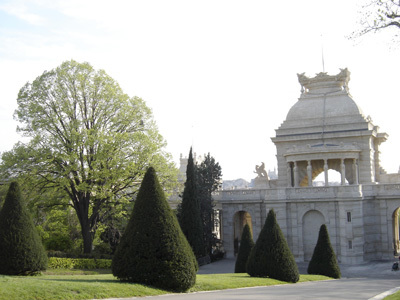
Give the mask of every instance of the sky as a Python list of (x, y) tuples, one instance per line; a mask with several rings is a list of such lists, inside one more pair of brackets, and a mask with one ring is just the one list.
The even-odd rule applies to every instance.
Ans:
[(267, 170), (277, 168), (276, 149), (271, 139), (300, 95), (300, 86), (296, 74), (305, 72), (309, 78), (322, 71), (332, 75), (347, 67), (351, 73), (349, 85), (350, 93), (366, 116), (370, 115), (375, 125), (379, 126), (381, 132), (389, 133), (389, 138), (381, 147), (381, 164), (388, 173), (398, 172), (400, 164), (399, 95), (400, 46), (394, 39), (395, 31), (389, 30), (355, 39), (349, 39), (353, 31), (360, 27), (359, 23), (366, 0), (345, 0), (327, 1), (315, 0), (257, 1), (216, 0), (210, 1), (172, 0), (114, 1), (92, 0), (51, 0), (13, 1), (0, 0), (0, 139), (0, 152), (9, 151), (21, 137), (16, 131), (17, 123), (13, 118), (18, 91), (27, 82), (32, 82), (46, 70), (50, 70), (71, 59), (81, 62), (88, 62), (96, 69), (102, 69), (117, 81), (127, 95), (141, 97), (152, 110), (160, 132), (168, 144), (166, 148), (179, 168), (179, 155), (188, 156), (191, 145), (198, 156), (209, 152), (221, 166), (224, 180), (243, 178), (248, 181), (255, 177), (255, 166), (264, 161)]

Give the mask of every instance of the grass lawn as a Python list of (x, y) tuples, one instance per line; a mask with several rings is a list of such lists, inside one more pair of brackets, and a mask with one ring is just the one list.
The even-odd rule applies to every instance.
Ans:
[[(90, 299), (134, 297), (139, 297), (165, 294), (170, 292), (138, 284), (127, 283), (123, 283), (116, 279), (108, 270), (98, 271), (66, 270), (49, 270), (42, 275), (36, 276), (8, 276), (0, 275), (0, 299), (17, 299), (21, 300), (28, 299)], [(245, 274), (213, 274), (211, 275), (197, 275), (196, 285), (189, 292), (227, 289), (232, 288), (262, 286), (281, 284), (286, 284), (288, 283), (266, 278), (253, 278)], [(331, 279), (324, 276), (306, 275), (300, 275), (300, 282)]]
[(400, 300), (400, 291), (397, 292), (384, 298), (384, 300)]

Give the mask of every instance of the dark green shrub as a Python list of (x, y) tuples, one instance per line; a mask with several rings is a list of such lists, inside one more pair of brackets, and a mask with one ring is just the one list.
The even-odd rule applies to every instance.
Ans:
[(235, 273), (246, 273), (246, 269), (247, 261), (251, 251), (254, 246), (254, 242), (252, 236), (252, 234), (250, 228), (248, 224), (246, 224), (243, 229), (239, 250), (236, 261), (235, 266)]
[(197, 258), (200, 258), (206, 256), (206, 250), (203, 237), (203, 228), (199, 198), (199, 188), (197, 184), (197, 176), (192, 154), (192, 147), (189, 153), (186, 175), (186, 180), (182, 197), (182, 201), (178, 209), (179, 221), (180, 226), (189, 243), (193, 250), (193, 251)]
[(111, 247), (109, 243), (107, 243), (103, 242), (95, 246), (93, 252), (92, 250), (92, 254), (96, 256), (107, 255), (112, 255), (112, 251)]
[(323, 275), (334, 278), (340, 278), (341, 274), (339, 266), (337, 262), (336, 256), (331, 244), (329, 236), (326, 225), (324, 223), (320, 228), (317, 244), (316, 243), (311, 261), (309, 263), (307, 271), (310, 274), (314, 274)]
[(299, 274), (297, 265), (291, 252), (284, 236), (276, 220), (276, 216), (272, 208), (268, 214), (265, 224), (250, 254), (247, 265), (247, 272), (250, 276), (257, 277), (268, 277), (288, 282), (297, 282), (299, 279)]
[(195, 284), (197, 268), (197, 263), (192, 250), (181, 230), (177, 220), (167, 202), (163, 191), (160, 185), (154, 169), (150, 167), (146, 173), (138, 193), (131, 217), (114, 255), (112, 263), (112, 273), (121, 280), (155, 286), (159, 288), (174, 291), (185, 291)]
[(47, 265), (47, 256), (39, 236), (35, 228), (29, 212), (22, 202), (19, 186), (16, 182), (11, 182), (3, 207), (0, 213), (0, 274), (11, 275), (30, 275), (46, 269)]
[(51, 236), (44, 241), (44, 245), (46, 249), (46, 250), (53, 251), (67, 251), (71, 250), (73, 246), (73, 242), (69, 236), (65, 234), (60, 234), (52, 233)]

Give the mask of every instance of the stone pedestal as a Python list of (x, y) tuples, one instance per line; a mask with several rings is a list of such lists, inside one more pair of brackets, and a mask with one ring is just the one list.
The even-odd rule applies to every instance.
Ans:
[(269, 181), (267, 177), (256, 177), (254, 180), (254, 188), (262, 189), (263, 188), (270, 188), (270, 186)]

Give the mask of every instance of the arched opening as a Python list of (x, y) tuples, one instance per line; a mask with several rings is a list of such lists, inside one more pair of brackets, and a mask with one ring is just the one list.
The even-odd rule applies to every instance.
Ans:
[[(304, 187), (308, 186), (335, 185), (341, 185), (358, 184), (358, 176), (357, 165), (354, 159), (334, 159), (322, 160), (317, 160), (299, 161), (293, 162), (289, 162), (288, 166), (289, 178), (289, 186), (293, 187), (297, 186)], [(328, 177), (326, 184), (325, 173), (326, 169)]]
[[(340, 172), (337, 171), (332, 169), (329, 169), (328, 172), (328, 185), (331, 186), (336, 186), (341, 185), (341, 176)], [(325, 184), (325, 176), (324, 172), (320, 172), (319, 175), (317, 175), (313, 181), (313, 186), (324, 186)], [(349, 183), (346, 178), (345, 180), (345, 185), (348, 185)]]
[(400, 211), (400, 207), (394, 211), (392, 216), (393, 234), (393, 239), (394, 255), (399, 255), (400, 253), (400, 243), (399, 238), (400, 240), (399, 234), (400, 231), (399, 228), (400, 221), (399, 223)]
[(248, 212), (244, 211), (239, 211), (234, 214), (234, 254), (235, 256), (238, 252), (240, 244), (241, 236), (242, 236), (243, 228), (247, 223), (250, 227), (251, 232), (253, 232), (252, 225), (252, 221), (251, 216)]
[(323, 215), (319, 211), (315, 210), (310, 210), (304, 215), (303, 220), (303, 241), (304, 261), (310, 261), (316, 244), (318, 239), (319, 231), (321, 225), (325, 223), (325, 219)]

